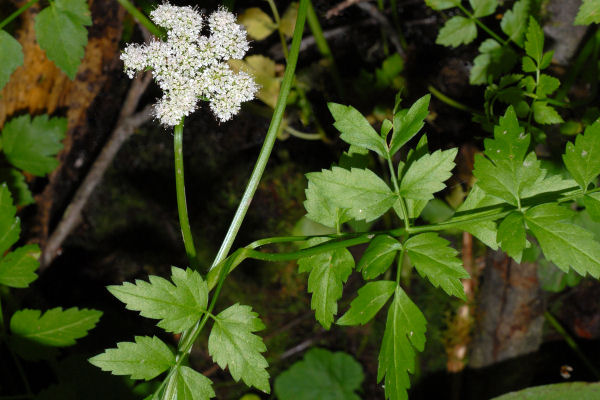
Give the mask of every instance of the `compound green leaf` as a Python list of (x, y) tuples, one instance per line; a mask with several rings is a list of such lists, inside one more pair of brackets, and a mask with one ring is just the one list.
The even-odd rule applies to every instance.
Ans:
[(335, 120), (334, 126), (341, 132), (341, 139), (352, 145), (366, 148), (375, 152), (383, 157), (387, 157), (387, 147), (384, 140), (377, 133), (363, 115), (352, 106), (347, 106), (335, 103), (328, 103), (329, 109)]
[(538, 85), (536, 89), (536, 93), (538, 97), (542, 98), (547, 96), (553, 93), (557, 90), (560, 85), (560, 81), (558, 79), (553, 77), (546, 74), (541, 74)]
[(46, 53), (47, 57), (55, 63), (70, 79), (74, 79), (84, 54), (88, 33), (85, 27), (92, 24), (90, 14), (86, 0), (56, 0), (38, 14), (35, 18), (35, 29), (37, 42)]
[(534, 118), (537, 123), (542, 124), (555, 124), (565, 122), (562, 118), (554, 108), (544, 101), (535, 101), (532, 106)]
[(306, 217), (309, 219), (325, 226), (335, 228), (348, 220), (344, 211), (338, 207), (310, 180), (305, 191), (306, 199), (304, 206), (307, 212)]
[(479, 47), (480, 54), (474, 59), (469, 78), (471, 85), (487, 84), (489, 79), (494, 80), (507, 73), (514, 67), (517, 59), (515, 52), (509, 46), (503, 46), (493, 39), (486, 39)]
[(474, 173), (478, 180), (478, 185), (487, 193), (497, 197), (511, 204), (516, 205), (522, 196), (523, 191), (535, 183), (537, 179), (542, 173), (540, 163), (533, 152), (526, 155), (531, 137), (520, 127), (514, 110), (511, 105), (501, 119), (498, 125), (494, 127), (494, 139), (486, 139), (484, 142), (486, 159), (481, 155), (476, 155)]
[(420, 131), (424, 125), (424, 120), (428, 114), (430, 99), (431, 95), (425, 95), (414, 103), (407, 111), (403, 110), (399, 110), (395, 112), (393, 120), (393, 126), (394, 130), (390, 144), (390, 154), (393, 155), (404, 145)]
[(600, 121), (596, 121), (593, 125), (587, 127), (583, 135), (578, 135), (575, 140), (575, 143), (568, 142), (566, 146), (566, 151), (563, 156), (563, 160), (567, 169), (571, 175), (583, 190), (587, 190), (590, 183), (594, 181), (600, 172)]
[(407, 253), (411, 261), (421, 276), (425, 277), (436, 287), (441, 287), (446, 293), (460, 298), (465, 299), (464, 291), (461, 279), (469, 278), (469, 274), (464, 269), (461, 262), (456, 256), (458, 252), (449, 246), (449, 242), (432, 232), (417, 235), (408, 239), (405, 244)]
[(353, 270), (355, 264), (354, 259), (351, 254), (347, 249), (343, 248), (298, 259), (299, 268), (299, 272), (309, 272), (308, 285), (308, 291), (312, 294), (311, 303), (311, 307), (315, 312), (315, 316), (322, 326), (329, 329), (338, 310), (337, 301), (341, 298), (344, 284)]
[(27, 114), (12, 119), (5, 125), (2, 131), (2, 144), (4, 153), (11, 164), (36, 176), (43, 176), (55, 169), (59, 163), (54, 157), (63, 147), (61, 141), (65, 135), (67, 124), (66, 118), (53, 118), (49, 119), (47, 115), (38, 116), (31, 120)]
[(211, 380), (202, 374), (186, 366), (179, 366), (171, 379), (175, 379), (175, 398), (178, 400), (204, 400), (216, 397)]
[(14, 197), (15, 203), (18, 206), (23, 206), (35, 203), (32, 195), (25, 180), (25, 176), (21, 172), (14, 168), (0, 168), (0, 182), (6, 183), (11, 193)]
[(305, 175), (310, 180), (328, 200), (339, 208), (347, 209), (347, 215), (353, 219), (371, 221), (381, 216), (393, 206), (396, 196), (385, 182), (370, 170), (353, 168), (349, 170), (337, 167), (331, 169)]
[(389, 307), (384, 335), (379, 355), (379, 361), (377, 382), (381, 381), (385, 376), (385, 399), (404, 400), (408, 399), (407, 389), (411, 386), (408, 373), (415, 373), (415, 350), (423, 351), (425, 343), (426, 319), (418, 308), (405, 293), (400, 286), (396, 286), (393, 302)]
[(528, 28), (526, 34), (525, 48), (526, 54), (532, 58), (538, 66), (542, 63), (541, 62), (543, 54), (544, 40), (544, 35), (542, 29), (534, 18), (530, 16)]
[(493, 14), (498, 6), (498, 0), (468, 0), (474, 12), (473, 13), (474, 17), (481, 18)]
[(594, 23), (600, 23), (600, 0), (583, 0), (583, 3), (580, 8), (575, 20), (574, 25), (588, 25)]
[(362, 399), (355, 392), (360, 388), (364, 378), (362, 367), (351, 355), (341, 352), (334, 353), (323, 349), (315, 348), (308, 351), (302, 360), (294, 364), (276, 378), (274, 386), (275, 394), (279, 400), (358, 400)]
[(402, 245), (394, 238), (388, 235), (377, 235), (371, 242), (357, 265), (357, 269), (362, 272), (364, 279), (373, 279), (387, 270), (393, 261), (398, 251), (402, 249)]
[(532, 58), (528, 56), (524, 56), (522, 59), (522, 68), (523, 72), (532, 73), (530, 72), (535, 72), (537, 71), (537, 67), (534, 60)]
[(523, 37), (526, 32), (530, 6), (530, 0), (521, 0), (514, 3), (513, 8), (505, 13), (501, 21), (501, 28), (509, 37), (509, 38), (520, 46), (523, 46)]
[(527, 245), (526, 233), (523, 214), (518, 212), (513, 212), (506, 217), (500, 224), (498, 228), (497, 239), (502, 249), (517, 262), (520, 263), (522, 258), (523, 252)]
[(401, 196), (412, 199), (427, 200), (433, 198), (433, 194), (445, 188), (444, 182), (451, 176), (451, 171), (455, 165), (454, 160), (458, 150), (455, 148), (443, 151), (439, 150), (430, 154), (426, 154), (411, 164), (402, 178), (400, 185), (400, 192)]
[(246, 385), (255, 387), (266, 393), (270, 393), (269, 376), (266, 370), (268, 363), (261, 354), (266, 348), (261, 338), (252, 332), (261, 331), (265, 327), (259, 318), (257, 313), (253, 312), (250, 306), (234, 304), (217, 315), (208, 340), (208, 351), (215, 362), (223, 369), (228, 367), (231, 375), (236, 382), (242, 379)]
[(476, 23), (471, 19), (460, 16), (455, 16), (448, 20), (440, 30), (437, 37), (436, 42), (438, 44), (449, 47), (457, 47), (462, 44), (467, 44), (473, 41), (477, 36), (477, 30)]
[(339, 325), (363, 325), (369, 322), (379, 311), (385, 304), (394, 292), (396, 287), (396, 282), (382, 280), (380, 281), (368, 282), (363, 287), (358, 290), (358, 296), (352, 302), (349, 309), (336, 323)]
[(452, 8), (458, 6), (461, 2), (461, 0), (425, 0), (426, 5), (433, 9), (434, 10), (444, 10), (450, 8)]
[(126, 304), (126, 309), (138, 311), (146, 318), (159, 319), (158, 326), (170, 332), (180, 333), (194, 325), (202, 316), (206, 310), (208, 299), (208, 290), (207, 283), (203, 280), (198, 272), (189, 268), (185, 270), (173, 266), (171, 278), (174, 284), (161, 277), (151, 275), (148, 282), (141, 280), (136, 280), (135, 284), (126, 282), (121, 285), (112, 285), (107, 288), (113, 295)]
[(568, 221), (572, 216), (572, 211), (554, 204), (543, 204), (530, 209), (526, 212), (525, 217), (527, 225), (537, 239), (545, 257), (554, 263), (566, 273), (570, 267), (583, 276), (589, 274), (597, 279), (600, 275), (600, 243), (594, 240), (594, 235), (585, 229)]
[(0, 91), (5, 86), (13, 72), (24, 63), (24, 58), (21, 44), (9, 34), (3, 30), (0, 29)]
[(58, 347), (72, 346), (76, 340), (87, 335), (88, 331), (94, 328), (103, 313), (97, 310), (72, 308), (64, 310), (58, 307), (47, 311), (42, 315), (40, 310), (24, 309), (18, 311), (13, 314), (10, 323), (10, 329), (13, 335), (25, 340), (47, 346)]
[(91, 364), (115, 375), (128, 375), (133, 379), (138, 379), (151, 380), (175, 364), (175, 356), (166, 344), (156, 337), (136, 336), (135, 342), (123, 342), (117, 343), (117, 348), (108, 349), (103, 353), (88, 359)]
[(29, 284), (37, 279), (37, 275), (34, 271), (40, 266), (38, 261), (40, 254), (40, 249), (38, 245), (26, 245), (15, 250), (9, 253), (0, 260), (0, 285), (3, 285), (15, 288), (27, 288)]

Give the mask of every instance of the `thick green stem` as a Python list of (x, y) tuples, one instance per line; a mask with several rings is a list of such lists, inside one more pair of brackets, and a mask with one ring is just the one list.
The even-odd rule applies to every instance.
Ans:
[(307, 22), (315, 40), (315, 43), (321, 55), (326, 59), (329, 64), (330, 69), (334, 84), (339, 97), (344, 97), (344, 88), (341, 77), (331, 50), (325, 37), (317, 15), (311, 2), (309, 1), (307, 12)]
[(31, 0), (22, 6), (17, 10), (11, 14), (1, 22), (0, 23), (0, 29), (4, 28), (7, 25), (25, 11), (33, 5), (39, 1), (40, 0)]
[(128, 0), (117, 0), (131, 15), (151, 33), (155, 36), (162, 39), (166, 39), (166, 34), (158, 27), (153, 23)]
[(174, 147), (176, 192), (177, 198), (177, 203), (179, 218), (185, 250), (190, 263), (193, 269), (198, 270), (199, 266), (188, 215), (185, 191), (183, 153), (183, 121), (174, 128)]
[(308, 0), (301, 0), (299, 5), (295, 29), (286, 68), (281, 86), (277, 103), (275, 107), (272, 119), (264, 142), (245, 191), (233, 219), (211, 268), (212, 269), (224, 259), (231, 248), (257, 188), (265, 168), (276, 139), (279, 128), (280, 127), (287, 100), (293, 80), (299, 53), (300, 44), (305, 23), (308, 4)]
[(565, 341), (571, 348), (594, 376), (596, 379), (600, 379), (600, 373), (593, 364), (588, 358), (582, 351), (577, 343), (573, 338), (564, 328), (556, 318), (549, 312), (545, 310), (544, 315), (546, 319), (558, 333), (562, 336)]

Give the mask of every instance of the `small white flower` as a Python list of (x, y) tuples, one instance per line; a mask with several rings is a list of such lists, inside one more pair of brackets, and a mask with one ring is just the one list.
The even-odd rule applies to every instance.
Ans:
[(252, 100), (258, 88), (252, 77), (244, 72), (234, 73), (226, 62), (230, 59), (241, 59), (249, 49), (245, 29), (236, 23), (235, 16), (222, 8), (209, 16), (208, 21), (211, 36), (201, 36), (203, 21), (202, 15), (190, 6), (178, 7), (165, 3), (150, 13), (154, 22), (167, 30), (167, 42), (155, 40), (144, 46), (130, 44), (121, 55), (127, 75), (132, 78), (136, 72), (151, 69), (158, 85), (163, 91), (163, 96), (155, 106), (155, 115), (164, 124), (170, 126), (178, 125), (182, 118), (189, 115), (196, 110), (200, 96), (209, 101), (211, 110), (220, 121), (227, 121), (238, 113), (242, 102)]

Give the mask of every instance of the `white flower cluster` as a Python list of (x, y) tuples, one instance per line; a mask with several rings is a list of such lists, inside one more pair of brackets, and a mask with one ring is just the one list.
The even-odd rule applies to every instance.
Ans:
[(211, 109), (219, 120), (226, 121), (239, 112), (241, 103), (253, 99), (258, 87), (250, 75), (241, 71), (235, 74), (226, 62), (230, 59), (241, 59), (249, 49), (245, 30), (236, 23), (234, 14), (222, 9), (211, 14), (207, 20), (211, 36), (202, 36), (203, 19), (201, 14), (189, 6), (181, 7), (173, 6), (167, 3), (159, 6), (151, 14), (151, 19), (158, 25), (167, 30), (167, 41), (154, 41), (144, 46), (130, 44), (121, 55), (127, 75), (132, 78), (137, 71), (152, 70), (155, 79), (163, 91), (163, 96), (155, 106), (156, 117), (165, 125), (174, 126), (180, 123), (182, 118), (189, 115), (196, 110), (198, 100), (202, 98), (209, 101)]

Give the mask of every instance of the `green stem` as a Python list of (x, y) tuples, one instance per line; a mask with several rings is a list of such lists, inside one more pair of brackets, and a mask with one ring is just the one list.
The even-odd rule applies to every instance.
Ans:
[(289, 126), (284, 128), (284, 131), (295, 137), (305, 140), (322, 140), (324, 136), (318, 133), (307, 133), (299, 131)]
[(509, 42), (508, 41), (503, 39), (495, 33), (490, 29), (471, 13), (460, 4), (456, 5), (468, 18), (472, 20), (483, 30), (487, 33), (493, 38), (504, 46), (508, 46)]
[(4, 28), (7, 25), (25, 11), (33, 5), (39, 1), (40, 0), (31, 0), (22, 6), (17, 10), (11, 14), (1, 22), (0, 23), (0, 29)]
[(131, 15), (151, 33), (155, 36), (161, 39), (166, 39), (166, 34), (133, 5), (129, 0), (117, 0)]
[(315, 43), (320, 53), (329, 63), (330, 70), (337, 93), (339, 97), (344, 97), (344, 88), (340, 74), (331, 50), (325, 37), (317, 15), (311, 2), (309, 1), (307, 12), (307, 22), (315, 40)]
[(428, 85), (428, 89), (432, 95), (434, 95), (437, 99), (454, 108), (471, 113), (470, 114), (484, 116), (480, 112), (472, 108), (449, 97), (437, 89), (432, 85)]
[(400, 284), (400, 282), (402, 271), (403, 262), (406, 249), (406, 247), (403, 242), (402, 247), (402, 249), (399, 256), (397, 263), (396, 284), (398, 287)]
[(193, 269), (198, 270), (199, 264), (190, 226), (186, 200), (185, 189), (183, 154), (183, 121), (174, 128), (174, 160), (177, 202), (179, 218), (184, 245), (188, 259)]
[(286, 105), (287, 100), (293, 80), (299, 53), (300, 44), (307, 12), (308, 0), (301, 0), (299, 5), (295, 29), (286, 68), (280, 90), (279, 96), (276, 104), (271, 122), (264, 142), (248, 183), (237, 210), (215, 259), (211, 268), (212, 269), (224, 259), (229, 251), (237, 234), (257, 188), (274, 145)]
[(573, 338), (564, 328), (560, 323), (549, 311), (545, 311), (544, 316), (546, 319), (552, 326), (563, 338), (568, 345), (576, 354), (594, 376), (596, 379), (600, 379), (600, 373), (593, 364), (586, 356), (582, 351), (579, 346)]

